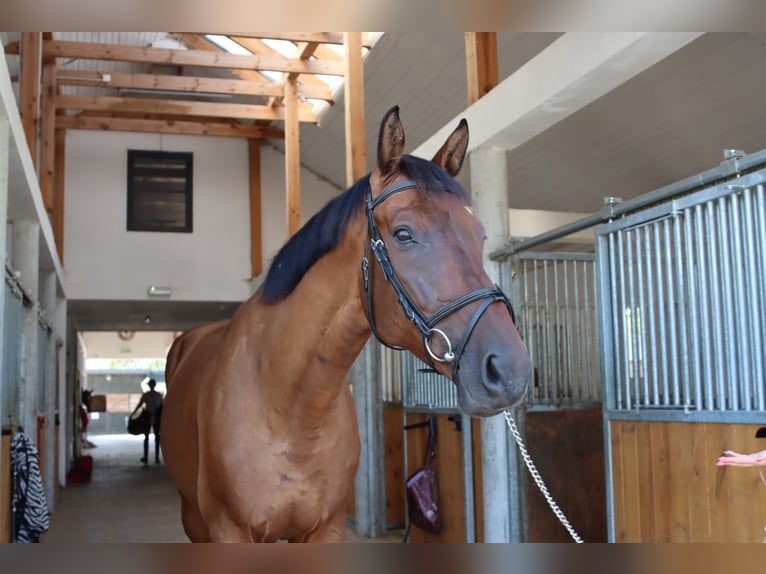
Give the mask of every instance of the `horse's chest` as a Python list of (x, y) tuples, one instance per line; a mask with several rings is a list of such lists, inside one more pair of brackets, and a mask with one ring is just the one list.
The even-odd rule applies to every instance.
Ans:
[(312, 476), (306, 476), (299, 472), (286, 470), (276, 475), (276, 485), (269, 492), (265, 492), (253, 499), (253, 506), (251, 516), (251, 528), (256, 532), (261, 531), (262, 535), (273, 535), (286, 538), (304, 535), (314, 530), (333, 515), (337, 509), (338, 503), (344, 499), (341, 493), (347, 489), (339, 483), (333, 484), (331, 479)]

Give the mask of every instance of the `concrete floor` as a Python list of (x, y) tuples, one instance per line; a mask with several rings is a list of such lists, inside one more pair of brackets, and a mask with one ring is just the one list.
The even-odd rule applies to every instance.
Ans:
[[(143, 438), (129, 435), (89, 436), (89, 440), (97, 446), (84, 452), (95, 459), (91, 483), (73, 484), (61, 489), (49, 530), (42, 538), (42, 543), (61, 543), (84, 542), (105, 543), (188, 542), (180, 520), (180, 501), (177, 493), (162, 465), (150, 464), (144, 467), (139, 460), (143, 453)], [(352, 529), (347, 529), (347, 542), (401, 542), (402, 531), (392, 531), (379, 538), (373, 539), (359, 538)]]

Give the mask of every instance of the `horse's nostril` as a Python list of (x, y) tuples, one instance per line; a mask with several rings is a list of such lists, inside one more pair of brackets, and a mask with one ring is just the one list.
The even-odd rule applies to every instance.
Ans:
[(501, 391), (504, 385), (500, 369), (498, 367), (498, 358), (496, 354), (492, 353), (487, 353), (484, 357), (482, 364), (482, 381), (486, 389), (491, 392), (496, 392)]

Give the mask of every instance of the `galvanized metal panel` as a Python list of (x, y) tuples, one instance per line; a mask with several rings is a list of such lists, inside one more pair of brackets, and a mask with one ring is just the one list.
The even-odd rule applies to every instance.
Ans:
[(602, 355), (616, 357), (605, 373), (610, 388), (609, 416), (649, 416), (662, 420), (681, 419), (707, 421), (726, 421), (736, 412), (738, 422), (749, 422), (748, 413), (764, 410), (764, 321), (766, 317), (766, 298), (759, 287), (766, 248), (763, 202), (766, 170), (759, 171), (673, 200), (662, 206), (625, 217), (598, 228), (598, 254), (614, 272), (601, 276), (600, 305), (612, 314), (612, 322), (603, 322), (605, 346)]
[(502, 277), (513, 277), (518, 285), (510, 290), (517, 318), (517, 328), (528, 349), (534, 368), (534, 377), (527, 395), (526, 407), (531, 410), (540, 409), (582, 408), (600, 404), (602, 400), (600, 374), (598, 368), (598, 340), (596, 328), (595, 260), (593, 254), (530, 252), (519, 253), (512, 261), (504, 261)]

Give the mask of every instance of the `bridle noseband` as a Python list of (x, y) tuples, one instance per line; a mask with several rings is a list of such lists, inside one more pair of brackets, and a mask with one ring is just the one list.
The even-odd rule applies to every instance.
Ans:
[[(506, 305), (515, 324), (515, 317), (510, 301), (498, 286), (478, 289), (459, 297), (437, 310), (430, 318), (425, 316), (412, 299), (393, 268), (384, 243), (374, 219), (374, 209), (393, 194), (419, 186), (413, 181), (407, 180), (395, 184), (387, 188), (373, 200), (371, 189), (367, 190), (365, 207), (368, 225), (367, 235), (370, 241), (365, 244), (365, 254), (362, 260), (362, 268), (364, 289), (367, 297), (367, 316), (372, 331), (377, 340), (387, 347), (398, 350), (404, 348), (386, 344), (378, 333), (374, 317), (369, 269), (370, 265), (368, 256), (371, 249), (383, 273), (384, 279), (392, 285), (406, 317), (414, 323), (422, 335), (424, 347), (428, 357), (438, 362), (452, 364), (453, 379), (469, 338), (480, 318), (493, 302), (500, 301)], [(435, 326), (451, 314), (472, 303), (480, 300), (484, 300), (474, 314), (457, 347), (453, 349), (452, 343), (447, 335)], [(446, 342), (447, 350), (442, 356), (435, 355), (428, 342), (433, 335), (438, 335)]]

